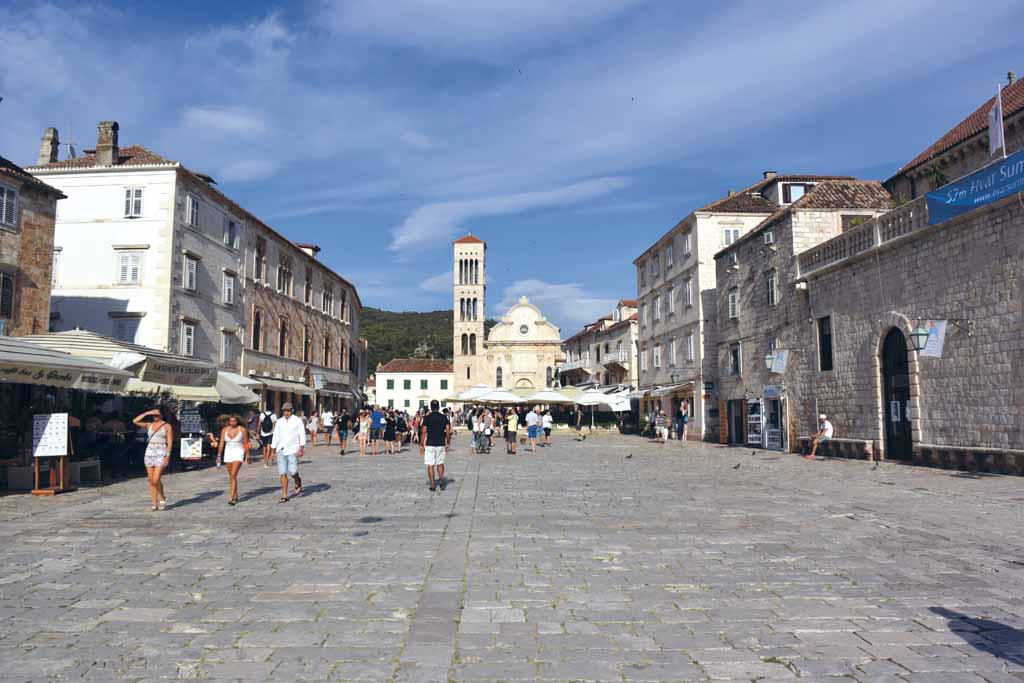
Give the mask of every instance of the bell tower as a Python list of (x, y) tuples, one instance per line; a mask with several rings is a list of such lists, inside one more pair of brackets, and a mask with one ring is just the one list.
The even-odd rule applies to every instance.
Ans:
[(479, 383), (490, 383), (485, 371), (486, 354), (484, 350), (486, 274), (486, 242), (470, 234), (454, 240), (453, 259), (454, 288), (453, 309), (454, 318), (453, 333), (453, 351), (454, 392), (458, 393)]

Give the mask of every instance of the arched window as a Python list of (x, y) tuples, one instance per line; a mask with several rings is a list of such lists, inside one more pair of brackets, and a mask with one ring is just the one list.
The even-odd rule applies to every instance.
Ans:
[(460, 300), (460, 320), (464, 321), (466, 316), (466, 301), (463, 297)]
[(462, 355), (468, 355), (469, 351), (469, 339), (467, 334), (463, 334), (461, 338)]
[(458, 280), (459, 284), (464, 284), (464, 261), (460, 259), (458, 262)]
[(283, 357), (287, 356), (288, 346), (288, 322), (286, 318), (281, 318), (279, 324), (278, 349), (279, 355)]
[(478, 320), (478, 299), (474, 298), (472, 301), (472, 320)]
[(502, 388), (503, 384), (503, 369), (499, 366), (496, 370), (496, 388)]
[(547, 386), (552, 386), (554, 377), (553, 372), (553, 367), (548, 366), (546, 370), (546, 382)]
[(470, 355), (476, 355), (476, 335), (471, 333), (470, 338), (469, 346), (470, 350)]

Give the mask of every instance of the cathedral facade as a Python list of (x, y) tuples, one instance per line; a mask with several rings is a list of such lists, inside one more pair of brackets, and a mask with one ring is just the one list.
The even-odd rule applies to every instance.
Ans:
[(546, 320), (541, 311), (524, 297), (511, 307), (489, 333), (485, 335), (486, 263), (486, 242), (472, 235), (467, 235), (454, 241), (453, 360), (454, 388), (456, 394), (478, 384), (510, 390), (538, 390), (554, 384), (555, 369), (563, 358), (559, 328)]

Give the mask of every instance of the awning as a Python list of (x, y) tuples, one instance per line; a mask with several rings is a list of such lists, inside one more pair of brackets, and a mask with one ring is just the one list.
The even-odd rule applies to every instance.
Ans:
[(627, 396), (630, 400), (641, 400), (646, 397), (651, 393), (649, 389), (643, 389), (639, 390), (630, 392)]
[(75, 357), (67, 353), (26, 342), (23, 338), (0, 336), (0, 382), (34, 384), (107, 393), (124, 393), (126, 384), (132, 377), (130, 372), (114, 368), (86, 358)]
[(213, 363), (121, 341), (85, 330), (70, 331), (32, 335), (20, 338), (29, 343), (83, 358), (128, 371), (140, 380), (166, 386), (213, 387), (217, 380), (217, 368)]
[(675, 393), (683, 388), (694, 386), (694, 381), (679, 383), (657, 388), (651, 392), (652, 396), (659, 397), (667, 396)]
[(219, 372), (214, 387), (195, 387), (184, 385), (165, 385), (133, 378), (128, 381), (127, 391), (133, 393), (169, 393), (179, 400), (243, 405), (259, 403), (259, 396), (248, 389), (236, 383), (230, 376), (239, 377), (235, 373)]
[(243, 387), (258, 389), (263, 385), (259, 380), (252, 377), (245, 377), (239, 374), (222, 370), (218, 370), (218, 377), (225, 377), (236, 384)]
[(256, 377), (266, 388), (275, 391), (288, 392), (311, 397), (315, 396), (315, 390), (303, 384), (296, 382), (292, 382), (264, 377)]

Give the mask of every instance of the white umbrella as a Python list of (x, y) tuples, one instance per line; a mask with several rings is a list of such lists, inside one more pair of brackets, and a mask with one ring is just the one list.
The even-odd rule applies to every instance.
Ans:
[(491, 388), (485, 384), (479, 384), (460, 393), (457, 397), (459, 401), (469, 401), (474, 400), (491, 391)]
[(575, 404), (583, 406), (595, 406), (604, 405), (610, 407), (613, 402), (613, 398), (597, 390), (592, 389), (584, 392), (574, 399)]
[(524, 399), (509, 391), (501, 389), (498, 389), (487, 393), (473, 399), (482, 403), (497, 403), (499, 404), (512, 403), (516, 404), (524, 402)]
[(546, 404), (544, 405), (556, 404), (573, 403), (572, 399), (552, 389), (544, 389), (526, 397), (525, 402), (533, 404)]

